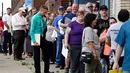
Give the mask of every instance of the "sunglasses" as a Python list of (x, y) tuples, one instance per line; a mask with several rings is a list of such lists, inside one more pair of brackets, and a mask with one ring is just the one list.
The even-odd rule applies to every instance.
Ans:
[(93, 8), (93, 6), (88, 6), (88, 8)]

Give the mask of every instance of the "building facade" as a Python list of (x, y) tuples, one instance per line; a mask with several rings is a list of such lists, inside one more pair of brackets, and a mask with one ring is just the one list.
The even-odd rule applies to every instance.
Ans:
[(118, 12), (122, 9), (127, 9), (130, 13), (130, 0), (110, 0), (110, 12), (111, 16), (113, 16), (117, 18)]
[(11, 7), (12, 5), (13, 14), (17, 12), (20, 7), (22, 7), (25, 1), (26, 0), (11, 0), (11, 5), (12, 3)]

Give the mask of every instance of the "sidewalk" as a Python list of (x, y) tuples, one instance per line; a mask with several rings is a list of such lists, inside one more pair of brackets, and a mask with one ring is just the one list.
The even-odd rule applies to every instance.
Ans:
[[(5, 56), (2, 54), (0, 54), (0, 73), (35, 73), (34, 70), (35, 72), (33, 60), (32, 58), (27, 58), (26, 60), (20, 61), (15, 61), (13, 60), (13, 56)], [(50, 69), (51, 73), (53, 71), (55, 73), (64, 73), (64, 70), (61, 70), (57, 68), (55, 68), (55, 64), (51, 64), (50, 67)], [(41, 73), (43, 73), (44, 67), (44, 63), (45, 62), (41, 61)]]
[(30, 69), (29, 70), (26, 66), (22, 66), (21, 62), (19, 61), (15, 61), (13, 60), (13, 56), (3, 56), (3, 54), (0, 54), (0, 73), (32, 73)]
[[(28, 67), (28, 69), (29, 69), (34, 73), (35, 69), (34, 68), (34, 62), (32, 58), (27, 58), (27, 59), (22, 61), (22, 65), (24, 65)], [(56, 65), (54, 64), (50, 64), (50, 71), (56, 73), (64, 73), (65, 70), (64, 69), (62, 70), (58, 69), (60, 68), (55, 68)], [(44, 63), (41, 59), (41, 73), (45, 73), (43, 72), (44, 68)]]

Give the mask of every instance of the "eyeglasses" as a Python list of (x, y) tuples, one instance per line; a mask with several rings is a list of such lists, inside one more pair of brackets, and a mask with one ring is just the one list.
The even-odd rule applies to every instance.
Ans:
[(88, 8), (93, 8), (93, 6), (88, 6)]

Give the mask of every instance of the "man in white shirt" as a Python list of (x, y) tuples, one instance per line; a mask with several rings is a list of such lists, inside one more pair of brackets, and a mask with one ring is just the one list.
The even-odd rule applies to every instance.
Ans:
[[(110, 46), (111, 46), (112, 53), (114, 53), (113, 60), (116, 52), (117, 45), (118, 45), (115, 41), (116, 38), (120, 30), (120, 29), (124, 23), (125, 22), (129, 19), (128, 13), (130, 13), (128, 11), (124, 9), (125, 10), (121, 10), (118, 14), (118, 18), (119, 22), (112, 25), (110, 27), (108, 30), (106, 35), (107, 37), (106, 43)], [(119, 66), (122, 67), (123, 60), (124, 56), (124, 52), (123, 52), (119, 61)]]
[(11, 36), (11, 21), (12, 17), (11, 12), (11, 8), (7, 8), (7, 14), (4, 15), (2, 19), (4, 22), (4, 39), (3, 46), (4, 54), (7, 55), (7, 51), (8, 53), (7, 48), (8, 48), (7, 45), (9, 42), (9, 55), (13, 54), (12, 53), (12, 49)]
[(14, 32), (13, 34), (14, 42), (14, 60), (23, 60), (22, 56), (24, 44), (25, 34), (25, 29), (27, 24), (28, 24), (25, 20), (24, 16), (22, 15), (25, 13), (25, 9), (23, 8), (19, 8), (18, 14), (17, 12), (14, 16), (13, 14), (12, 20), (12, 24)]

